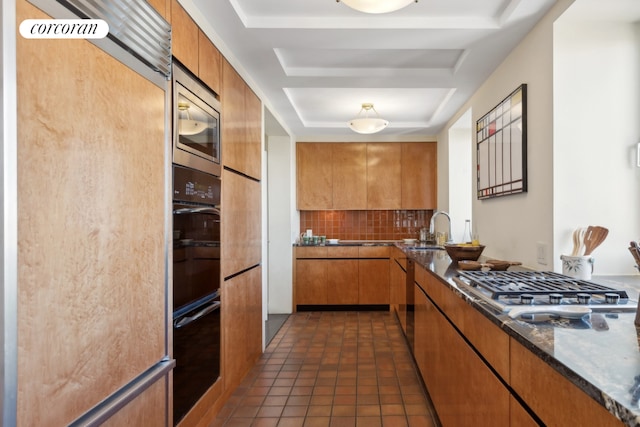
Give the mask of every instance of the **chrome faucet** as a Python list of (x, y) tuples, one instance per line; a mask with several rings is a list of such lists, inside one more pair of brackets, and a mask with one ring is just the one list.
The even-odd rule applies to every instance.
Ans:
[(434, 235), (435, 231), (435, 220), (437, 216), (442, 215), (446, 216), (448, 220), (449, 223), (448, 234), (446, 242), (450, 242), (452, 241), (451, 232), (451, 220), (450, 216), (447, 212), (443, 211), (436, 211), (432, 216), (430, 222), (430, 226), (429, 231), (431, 235)]

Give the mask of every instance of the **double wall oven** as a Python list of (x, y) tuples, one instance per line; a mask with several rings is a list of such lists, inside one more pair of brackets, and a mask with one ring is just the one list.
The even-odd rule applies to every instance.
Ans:
[(221, 341), (220, 320), (220, 233), (221, 229), (220, 196), (221, 189), (220, 168), (220, 109), (214, 93), (178, 64), (174, 62), (173, 106), (174, 112), (173, 161), (173, 356), (176, 361), (173, 378), (174, 425), (178, 424), (220, 376), (220, 345)]

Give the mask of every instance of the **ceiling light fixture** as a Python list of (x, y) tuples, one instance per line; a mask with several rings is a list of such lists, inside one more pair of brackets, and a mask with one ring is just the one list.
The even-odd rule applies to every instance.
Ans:
[(179, 135), (183, 135), (187, 136), (199, 134), (200, 133), (207, 129), (208, 125), (207, 123), (203, 121), (195, 120), (191, 119), (191, 115), (189, 111), (190, 105), (185, 102), (178, 102), (178, 110), (181, 112), (186, 112), (187, 119), (179, 118), (178, 123), (178, 131)]
[[(355, 132), (362, 134), (371, 134), (379, 132), (388, 126), (389, 122), (379, 117), (372, 103), (363, 103), (360, 111), (357, 117), (349, 121), (349, 128)], [(378, 117), (368, 117), (370, 109), (374, 111)], [(364, 111), (364, 117), (360, 117), (363, 111)]]
[(361, 12), (376, 14), (394, 12), (407, 6), (411, 3), (417, 3), (419, 0), (336, 0), (336, 2), (341, 2), (354, 9)]

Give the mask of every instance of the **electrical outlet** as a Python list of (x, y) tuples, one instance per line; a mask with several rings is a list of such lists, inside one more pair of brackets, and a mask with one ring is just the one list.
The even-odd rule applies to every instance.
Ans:
[(538, 263), (543, 265), (547, 265), (548, 261), (548, 246), (546, 243), (542, 242), (537, 242), (537, 261)]

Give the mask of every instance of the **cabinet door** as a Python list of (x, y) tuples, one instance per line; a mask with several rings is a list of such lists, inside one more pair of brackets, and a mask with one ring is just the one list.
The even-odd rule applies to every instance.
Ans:
[(224, 278), (260, 263), (261, 259), (261, 190), (260, 183), (244, 176), (228, 170), (223, 170), (222, 179), (222, 213), (221, 217), (223, 226), (221, 227), (222, 263), (222, 277)]
[(235, 388), (250, 369), (260, 355), (262, 343), (261, 290), (261, 268), (257, 267), (223, 282), (221, 302), (221, 332), (224, 345), (223, 350), (224, 357), (223, 362), (224, 369), (222, 373), (226, 390)]
[(158, 11), (165, 20), (170, 21), (170, 18), (167, 13), (168, 9), (170, 9), (170, 2), (167, 0), (148, 0), (149, 4), (153, 6), (156, 11)]
[(245, 85), (245, 126), (246, 135), (245, 148), (243, 152), (241, 171), (249, 176), (257, 179), (261, 179), (262, 134), (262, 105), (261, 101), (249, 87)]
[(218, 50), (203, 32), (199, 29), (198, 56), (199, 60), (198, 73), (199, 78), (217, 94), (221, 93), (222, 56)]
[(172, 0), (171, 5), (172, 43), (172, 54), (187, 68), (196, 75), (198, 74), (199, 58), (198, 59), (199, 28), (195, 22), (176, 0)]
[(406, 333), (406, 273), (398, 263), (394, 257), (390, 261), (390, 299), (391, 309), (396, 312), (397, 317), (400, 321), (403, 331)]
[(478, 356), (434, 305), (417, 284), (415, 288), (415, 349), (417, 362), (437, 413), (444, 427), (484, 426), (495, 425), (505, 426), (509, 424), (510, 396), (509, 392), (491, 370)]
[(401, 204), (402, 209), (435, 209), (437, 205), (437, 143), (402, 143), (402, 167)]
[(624, 424), (605, 409), (583, 391), (522, 345), (511, 337), (511, 375), (510, 382), (513, 389), (526, 403), (546, 425), (553, 426), (573, 425), (578, 426), (616, 426), (620, 427)]
[(352, 210), (366, 210), (367, 206), (367, 146), (363, 143), (350, 143), (348, 144), (332, 144), (333, 205), (333, 209)]
[(361, 259), (358, 264), (359, 276), (359, 304), (390, 304), (389, 271), (389, 259)]
[(332, 209), (333, 205), (332, 153), (330, 144), (314, 143), (298, 143), (297, 146), (297, 206), (299, 210), (313, 210)]
[(329, 260), (327, 271), (328, 276), (327, 283), (327, 300), (328, 304), (358, 304), (358, 259), (346, 259), (344, 260)]
[(367, 145), (367, 209), (400, 209), (401, 205), (401, 172), (402, 168), (401, 163), (401, 145), (398, 143), (371, 143)]
[(328, 303), (328, 297), (327, 280), (328, 276), (327, 269), (327, 260), (298, 259), (296, 262), (296, 280), (295, 284), (296, 288), (296, 305), (324, 305)]

